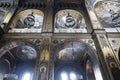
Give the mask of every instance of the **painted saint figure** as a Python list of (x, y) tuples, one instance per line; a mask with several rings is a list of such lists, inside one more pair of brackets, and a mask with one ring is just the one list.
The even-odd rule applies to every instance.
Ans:
[(40, 71), (39, 80), (46, 80), (46, 73), (47, 73), (45, 65), (44, 67), (43, 65), (40, 69)]

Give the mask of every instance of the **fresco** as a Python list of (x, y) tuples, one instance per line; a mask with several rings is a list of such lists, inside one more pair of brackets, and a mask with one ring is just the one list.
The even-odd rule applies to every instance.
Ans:
[(22, 46), (18, 47), (18, 49), (17, 56), (22, 59), (26, 60), (27, 59), (36, 59), (37, 55), (37, 53), (35, 49), (29, 46)]
[(30, 10), (26, 10), (21, 12), (17, 14), (12, 23), (10, 27), (9, 33), (10, 32), (11, 33), (15, 32), (20, 33), (33, 32), (33, 33), (36, 32), (41, 32), (42, 27), (43, 23), (43, 16), (44, 16), (42, 12), (43, 11), (32, 9), (28, 9)]
[(96, 48), (93, 40), (91, 39), (80, 39), (84, 42), (87, 43), (91, 46), (96, 50)]
[(38, 79), (39, 80), (46, 80), (47, 76), (46, 78), (47, 72), (48, 68), (47, 70), (48, 64), (45, 62), (44, 62), (40, 64), (40, 68), (39, 69), (40, 73)]
[(0, 49), (0, 54), (1, 52), (0, 56), (4, 55), (6, 53), (10, 53), (8, 54), (15, 55), (13, 56), (18, 58), (16, 59), (25, 60), (32, 60), (36, 59), (37, 55), (37, 53), (35, 49), (31, 44), (24, 42), (12, 42), (8, 44)]
[(118, 32), (119, 31), (120, 33), (120, 10), (119, 6), (120, 8), (120, 3), (119, 2), (105, 1), (104, 2), (100, 2), (96, 4), (95, 8), (95, 12), (100, 21), (106, 30), (106, 31), (111, 32)]
[(109, 38), (110, 44), (112, 48), (115, 53), (116, 57), (119, 58), (118, 56), (120, 44), (120, 38)]
[[(56, 55), (58, 60), (63, 61), (78, 61), (83, 58), (82, 57), (82, 56), (87, 53), (88, 47), (82, 43), (78, 42), (71, 42), (68, 44), (64, 45), (64, 48), (59, 51), (58, 51), (57, 55)], [(82, 41), (84, 41), (86, 43), (90, 46), (94, 48), (95, 49), (96, 49), (94, 43), (92, 39), (82, 39)]]
[(54, 29), (56, 33), (62, 32), (65, 33), (86, 33), (87, 32), (86, 28), (86, 24), (84, 19), (82, 15), (80, 14), (81, 13), (74, 10), (62, 10), (60, 11), (56, 14), (55, 19), (54, 25), (55, 29)]

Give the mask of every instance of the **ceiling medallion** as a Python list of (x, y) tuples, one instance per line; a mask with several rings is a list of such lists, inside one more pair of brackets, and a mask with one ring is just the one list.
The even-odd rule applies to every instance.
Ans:
[(35, 22), (35, 16), (33, 15), (33, 11), (30, 15), (29, 13), (28, 16), (24, 19), (24, 23), (26, 28), (32, 28), (30, 27), (34, 26)]

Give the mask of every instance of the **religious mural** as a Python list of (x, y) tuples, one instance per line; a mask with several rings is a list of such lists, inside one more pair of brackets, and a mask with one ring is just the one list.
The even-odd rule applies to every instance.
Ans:
[[(112, 79), (108, 77), (113, 76), (115, 80), (119, 80), (120, 69), (118, 64), (116, 61), (116, 56), (119, 60), (120, 52), (120, 39), (116, 38), (109, 38), (109, 43), (106, 35), (102, 31), (101, 23), (107, 32), (120, 32), (120, 3), (115, 0), (112, 2), (109, 0), (103, 2), (100, 0), (96, 0), (101, 2), (96, 3), (94, 10), (93, 7), (95, 0), (54, 0), (56, 1), (48, 0), (43, 1), (39, 0), (19, 0), (19, 5), (16, 4), (18, 0), (0, 0), (0, 27), (5, 29), (6, 33), (8, 27), (8, 34), (3, 35), (4, 40), (3, 38), (0, 42), (0, 80), (4, 80), (8, 79), (15, 80), (34, 80), (49, 80), (88, 80), (86, 79), (93, 80), (101, 80)], [(87, 29), (94, 31), (91, 33), (87, 33)], [(78, 33), (82, 33), (82, 37), (80, 34), (77, 35), (73, 33)], [(27, 41), (27, 39), (28, 40), (36, 45), (33, 45)], [(87, 65), (88, 58), (90, 59), (90, 63)], [(72, 33), (70, 34), (57, 34), (59, 33)], [(16, 12), (12, 9), (17, 7)], [(7, 41), (11, 42), (6, 45), (3, 43), (9, 42)], [(15, 39), (20, 41), (13, 42)], [(13, 15), (13, 21), (10, 20)], [(6, 27), (4, 27), (8, 24), (6, 23), (11, 23)], [(89, 73), (91, 74), (87, 74), (87, 68)], [(93, 30), (94, 27), (98, 30)], [(68, 39), (68, 42), (63, 42)], [(96, 48), (94, 42), (95, 40), (96, 44)], [(106, 73), (103, 72), (105, 68)], [(59, 5), (56, 8), (55, 5)], [(98, 24), (100, 20), (101, 24)], [(86, 25), (88, 21), (88, 27)], [(38, 34), (32, 34), (36, 32)], [(99, 18), (99, 21), (96, 19)], [(94, 41), (91, 38), (95, 39)], [(7, 6), (6, 8), (3, 6)], [(15, 12), (15, 16), (13, 13)], [(22, 40), (26, 40), (25, 42)], [(101, 76), (105, 74), (105, 76)], [(27, 74), (27, 78), (25, 77)], [(117, 36), (112, 35), (115, 37)], [(89, 15), (89, 20), (88, 18)]]
[(120, 38), (109, 38), (109, 41), (112, 48), (117, 58), (118, 60), (119, 58), (119, 56), (120, 52), (119, 54), (120, 44)]
[(42, 27), (43, 23), (43, 19), (44, 15), (42, 11), (34, 9), (31, 9), (23, 11), (18, 14), (17, 14), (12, 23), (10, 27), (10, 28), (9, 32), (11, 33), (14, 32), (21, 33), (25, 33), (28, 32), (26, 33), (33, 32), (31, 33), (37, 32), (37, 33), (41, 32)]
[[(101, 43), (102, 48), (104, 55), (103, 53), (105, 60), (105, 61), (109, 67), (113, 76), (114, 80), (118, 80), (119, 79), (119, 75), (117, 74), (120, 74), (120, 70), (118, 66), (119, 64), (115, 58), (115, 56), (114, 52), (112, 52), (110, 45), (109, 45), (106, 37), (104, 36), (106, 35), (99, 35), (100, 45)], [(111, 44), (117, 44), (116, 41), (112, 41), (114, 42)], [(116, 45), (116, 46), (117, 46), (118, 45)]]
[[(71, 42), (68, 44), (63, 46), (65, 47), (59, 51), (57, 55), (56, 55), (58, 60), (63, 61), (79, 61), (80, 57), (81, 59), (83, 55), (87, 53), (86, 49), (87, 50), (88, 49), (87, 46), (82, 43), (78, 42)], [(82, 39), (82, 41), (83, 41), (95, 49), (96, 49), (94, 43), (92, 39)]]
[(46, 49), (44, 49), (40, 54), (40, 60), (41, 62), (45, 62), (49, 61), (49, 51)]
[(47, 80), (47, 77), (46, 77), (48, 69), (47, 70), (48, 64), (46, 62), (42, 62), (40, 65), (39, 71), (39, 75), (38, 80)]
[[(37, 55), (37, 54), (36, 50), (29, 44), (27, 46), (25, 42), (12, 42), (8, 44), (4, 47), (0, 49), (1, 55), (0, 56), (1, 56), (6, 53), (15, 54), (17, 54), (15, 55), (19, 57), (18, 58), (25, 60), (29, 59), (27, 60), (32, 59), (36, 59)], [(15, 49), (16, 50), (13, 49), (14, 47)]]
[(96, 50), (95, 44), (93, 40), (94, 39), (81, 39), (82, 41), (88, 44), (94, 48)]
[(57, 13), (55, 17), (54, 28), (55, 33), (60, 33), (58, 32), (62, 33), (60, 32), (67, 33), (86, 33), (87, 32), (86, 25), (84, 18), (80, 12), (73, 10), (69, 10), (65, 9), (67, 10), (62, 10)]
[(120, 32), (120, 10), (119, 6), (120, 8), (120, 3), (116, 1), (117, 2), (108, 1), (104, 1), (102, 2), (98, 2), (95, 6), (95, 12), (100, 21), (108, 33), (109, 32)]

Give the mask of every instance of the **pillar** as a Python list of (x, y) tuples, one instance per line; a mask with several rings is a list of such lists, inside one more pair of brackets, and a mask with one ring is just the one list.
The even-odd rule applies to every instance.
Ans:
[(120, 74), (119, 70), (120, 70), (119, 66), (120, 66), (114, 54), (116, 53), (113, 52), (107, 37), (106, 34), (105, 30), (99, 21), (94, 11), (94, 7), (92, 5), (90, 1), (88, 4), (87, 2), (87, 6), (86, 4), (88, 15), (89, 15), (92, 26), (93, 31), (92, 32), (92, 36), (96, 46), (96, 48), (98, 52), (97, 54), (101, 65), (100, 64), (101, 68), (102, 74), (104, 80), (118, 80), (117, 78), (119, 73)]
[(42, 32), (44, 33), (48, 32), (52, 32), (53, 30), (53, 21), (54, 23), (53, 18), (53, 6), (54, 4), (52, 0), (48, 0), (47, 2), (47, 6), (45, 12), (44, 22)]

